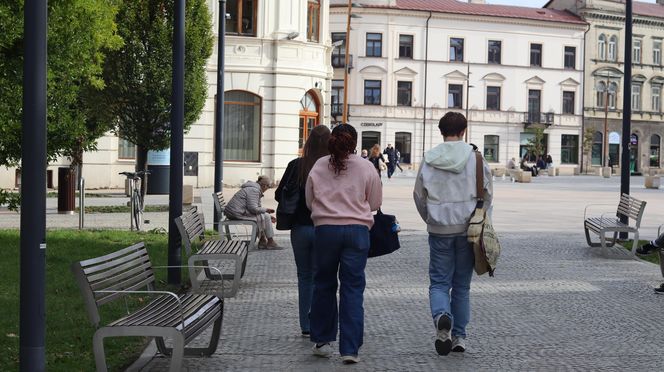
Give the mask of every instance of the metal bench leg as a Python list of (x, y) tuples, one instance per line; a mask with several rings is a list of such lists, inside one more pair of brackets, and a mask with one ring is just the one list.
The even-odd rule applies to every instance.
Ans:
[(590, 230), (586, 227), (584, 227), (586, 239), (589, 246), (592, 247), (598, 247), (602, 245), (599, 243), (593, 243), (590, 238), (589, 231)]
[(636, 253), (637, 246), (639, 245), (639, 234), (638, 230), (634, 232), (634, 236), (633, 240), (632, 249), (631, 251), (634, 256)]
[(233, 276), (231, 289), (227, 292), (224, 288), (223, 297), (227, 298), (235, 296), (239, 289), (241, 277), (242, 267), (243, 269), (242, 259), (238, 256), (235, 261), (235, 272)]
[(93, 337), (93, 351), (95, 359), (96, 369), (97, 372), (107, 372), (107, 366), (105, 360), (105, 353), (103, 344), (104, 340), (103, 330), (97, 330)]
[(172, 351), (171, 362), (169, 370), (171, 372), (177, 372), (181, 371), (184, 355), (184, 346), (185, 340), (183, 334), (177, 331), (172, 332), (173, 343), (173, 347)]
[(204, 356), (208, 357), (215, 353), (217, 349), (220, 337), (220, 334), (223, 321), (223, 301), (221, 304), (222, 311), (219, 318), (214, 322), (212, 332), (209, 343), (207, 347), (197, 348), (185, 348), (184, 352), (186, 356)]
[(606, 239), (605, 234), (607, 234), (603, 231), (599, 233), (600, 237), (600, 243), (601, 247), (606, 249), (607, 248), (606, 243)]
[(662, 274), (663, 278), (664, 276), (664, 253), (661, 248), (658, 253), (659, 254), (660, 262), (660, 270)]

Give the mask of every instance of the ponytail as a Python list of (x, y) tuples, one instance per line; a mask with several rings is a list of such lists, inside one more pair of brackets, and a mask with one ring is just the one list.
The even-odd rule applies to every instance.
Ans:
[(341, 124), (333, 129), (328, 143), (328, 147), (330, 155), (329, 163), (337, 176), (343, 171), (347, 169), (346, 161), (349, 155), (355, 152), (357, 141), (357, 132), (350, 124)]

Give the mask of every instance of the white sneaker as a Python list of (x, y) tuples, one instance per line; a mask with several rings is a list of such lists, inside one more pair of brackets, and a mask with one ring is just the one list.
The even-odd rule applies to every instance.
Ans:
[(451, 330), (452, 325), (451, 318), (446, 314), (442, 314), (437, 317), (435, 322), (437, 331), (437, 337), (435, 341), (435, 349), (439, 355), (448, 355), (452, 349)]
[(345, 355), (341, 357), (343, 364), (355, 364), (360, 362), (360, 358), (358, 356), (352, 355)]
[(326, 343), (320, 346), (320, 347), (315, 344), (313, 345), (312, 350), (313, 355), (320, 357), (329, 358), (331, 357), (333, 351), (331, 346), (330, 343)]
[(452, 336), (452, 352), (461, 352), (461, 353), (465, 352), (466, 347), (465, 344), (465, 338), (462, 337)]

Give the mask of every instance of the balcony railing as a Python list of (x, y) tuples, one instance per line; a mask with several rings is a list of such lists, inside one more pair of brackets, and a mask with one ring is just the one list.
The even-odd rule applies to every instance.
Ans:
[(524, 124), (527, 126), (535, 124), (542, 124), (548, 127), (554, 123), (554, 113), (550, 112), (545, 113), (541, 112), (526, 112), (524, 115)]
[[(345, 64), (345, 55), (343, 54), (332, 54), (332, 64), (333, 68), (343, 68)], [(353, 68), (353, 55), (349, 55), (349, 67), (348, 65), (349, 70)]]

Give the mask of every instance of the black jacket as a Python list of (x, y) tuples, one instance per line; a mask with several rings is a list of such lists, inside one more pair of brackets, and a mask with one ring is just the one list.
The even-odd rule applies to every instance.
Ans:
[[(298, 185), (299, 168), (300, 158), (296, 158), (289, 163), (279, 185), (275, 191), (275, 198), (277, 202), (281, 202), (282, 194), (285, 185), (297, 185), (299, 189), (299, 198), (293, 221), (294, 224), (301, 225), (306, 225), (313, 226), (313, 222), (311, 218), (311, 211), (306, 207), (305, 185)], [(277, 214), (277, 219), (279, 219), (279, 214)]]

